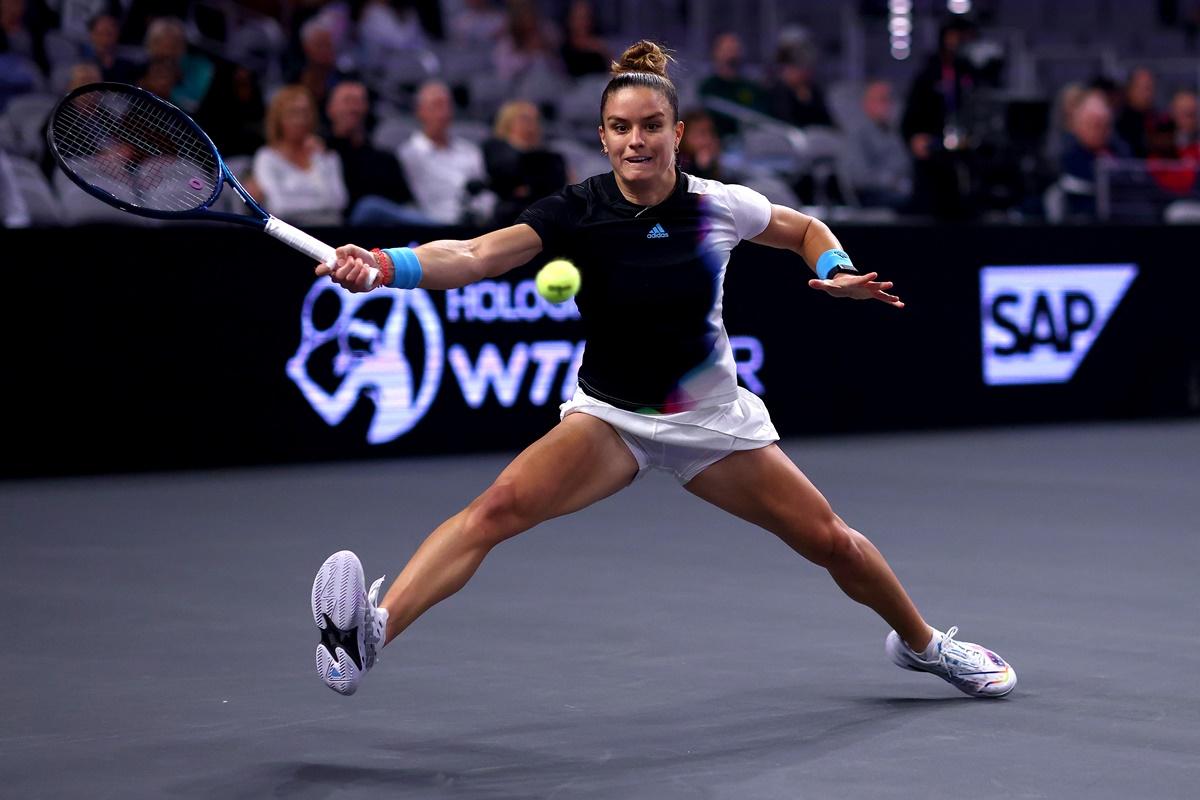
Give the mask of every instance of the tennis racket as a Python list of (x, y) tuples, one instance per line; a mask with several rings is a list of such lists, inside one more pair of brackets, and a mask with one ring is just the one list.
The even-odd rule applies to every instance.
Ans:
[[(86, 85), (69, 93), (53, 108), (47, 130), (47, 142), (57, 164), (76, 185), (92, 196), (131, 214), (163, 220), (203, 219), (230, 222), (255, 227), (332, 268), (337, 257), (334, 248), (269, 214), (240, 184), (228, 168), (208, 135), (182, 110), (147, 91), (126, 84), (107, 82)], [(239, 194), (251, 213), (244, 215), (211, 210), (226, 183)], [(368, 268), (368, 286), (374, 283), (379, 270)]]

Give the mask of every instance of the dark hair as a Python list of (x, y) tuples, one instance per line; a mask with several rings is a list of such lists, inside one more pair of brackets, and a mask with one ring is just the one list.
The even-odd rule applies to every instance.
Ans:
[(625, 50), (619, 60), (612, 63), (611, 68), (612, 76), (601, 97), (601, 118), (610, 95), (624, 88), (633, 87), (646, 87), (659, 92), (667, 99), (672, 111), (673, 123), (679, 120), (679, 107), (677, 90), (667, 75), (668, 64), (674, 59), (656, 43), (648, 40), (642, 40), (635, 43)]

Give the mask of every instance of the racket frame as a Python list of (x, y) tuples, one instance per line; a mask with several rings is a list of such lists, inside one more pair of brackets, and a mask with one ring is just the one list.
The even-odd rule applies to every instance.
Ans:
[[(100, 82), (81, 86), (67, 94), (52, 110), (46, 130), (47, 145), (55, 161), (70, 180), (90, 195), (116, 208), (139, 216), (162, 220), (213, 220), (254, 227), (331, 267), (337, 257), (334, 248), (268, 213), (240, 183), (225, 162), (212, 139), (188, 114), (177, 106), (142, 88), (118, 82)], [(218, 169), (217, 181), (212, 194), (194, 209), (183, 211), (161, 211), (131, 204), (88, 182), (74, 172), (59, 151), (53, 134), (55, 121), (63, 108), (78, 96), (104, 90), (134, 96), (167, 109), (196, 134), (214, 156)], [(253, 215), (245, 215), (212, 210), (211, 206), (219, 197), (226, 182), (235, 190)], [(368, 267), (368, 287), (374, 283), (379, 270)]]

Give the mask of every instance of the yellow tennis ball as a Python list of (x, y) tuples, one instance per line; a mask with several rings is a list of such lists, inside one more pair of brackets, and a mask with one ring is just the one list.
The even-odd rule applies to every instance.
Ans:
[(578, 269), (570, 262), (564, 259), (557, 259), (546, 263), (538, 272), (536, 278), (536, 286), (539, 294), (550, 302), (561, 303), (571, 298), (579, 291), (581, 283), (581, 276)]

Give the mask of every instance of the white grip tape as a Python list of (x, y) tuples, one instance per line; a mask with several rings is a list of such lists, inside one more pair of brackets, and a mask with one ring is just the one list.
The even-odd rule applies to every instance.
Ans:
[[(299, 229), (273, 216), (268, 219), (265, 228), (266, 233), (318, 261), (332, 267), (336, 259), (336, 252), (334, 248)], [(379, 272), (376, 268), (367, 267), (366, 289), (374, 285), (378, 276)]]

